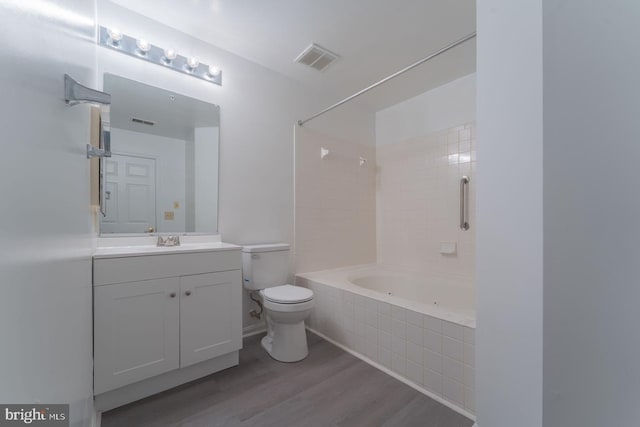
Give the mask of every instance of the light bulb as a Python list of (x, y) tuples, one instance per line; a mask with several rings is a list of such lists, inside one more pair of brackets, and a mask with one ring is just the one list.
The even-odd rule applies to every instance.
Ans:
[(168, 48), (164, 50), (164, 60), (167, 64), (172, 62), (177, 56), (177, 54), (175, 50), (170, 48)]
[(137, 39), (136, 44), (138, 48), (141, 53), (145, 54), (150, 50), (151, 46), (149, 42), (144, 39)]
[(114, 28), (110, 28), (107, 30), (110, 41), (111, 40), (112, 45), (118, 45), (121, 40), (122, 40), (123, 36), (123, 35), (118, 29)]
[(199, 60), (194, 57), (190, 57), (187, 61), (187, 63), (188, 67), (192, 70), (196, 69), (199, 65)]
[(209, 66), (208, 70), (208, 74), (212, 77), (213, 77), (217, 76), (220, 72), (220, 70), (218, 67), (214, 66)]

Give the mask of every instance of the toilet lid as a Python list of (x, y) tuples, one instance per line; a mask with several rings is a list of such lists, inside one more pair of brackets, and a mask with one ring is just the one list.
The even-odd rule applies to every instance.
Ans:
[(278, 303), (283, 303), (287, 304), (298, 303), (308, 301), (313, 298), (313, 292), (309, 289), (298, 286), (293, 286), (288, 284), (269, 288), (263, 290), (263, 296), (270, 301)]

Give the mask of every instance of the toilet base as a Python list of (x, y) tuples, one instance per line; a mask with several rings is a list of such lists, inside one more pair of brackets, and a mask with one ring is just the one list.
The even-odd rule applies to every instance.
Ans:
[(268, 334), (262, 338), (261, 345), (273, 359), (283, 362), (296, 362), (305, 359), (308, 355), (308, 349), (305, 325), (303, 321), (293, 324), (272, 324), (267, 318), (268, 326)]
[(262, 339), (261, 341), (261, 345), (270, 355), (272, 348), (272, 340), (270, 336), (269, 335), (265, 335)]
[(283, 362), (296, 362), (302, 360), (308, 356), (308, 350), (306, 332), (304, 321), (310, 314), (314, 304), (313, 300), (309, 300), (296, 303), (276, 303), (267, 299), (263, 299), (263, 304), (268, 333), (261, 341), (263, 347), (273, 359)]

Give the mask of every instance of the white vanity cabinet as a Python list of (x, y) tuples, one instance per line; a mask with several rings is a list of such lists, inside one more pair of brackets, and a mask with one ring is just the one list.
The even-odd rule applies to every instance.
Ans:
[(184, 367), (240, 349), (242, 332), (241, 317), (237, 315), (243, 311), (233, 301), (241, 299), (242, 279), (240, 270), (185, 276), (180, 278), (180, 367)]
[(128, 256), (107, 255), (94, 257), (94, 392), (98, 408), (106, 410), (237, 364), (238, 352), (242, 345), (242, 284), (240, 247), (226, 244), (223, 250), (185, 253), (181, 252)]
[(178, 298), (179, 286), (179, 278), (166, 278), (94, 287), (94, 390), (97, 395), (180, 367), (180, 307)]

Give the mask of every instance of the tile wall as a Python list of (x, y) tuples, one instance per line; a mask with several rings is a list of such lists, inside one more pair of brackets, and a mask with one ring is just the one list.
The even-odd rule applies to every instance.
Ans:
[[(295, 141), (295, 244), (296, 272), (308, 272), (360, 264), (376, 263), (375, 157), (375, 147), (367, 145), (340, 140), (303, 127), (297, 127)], [(322, 148), (329, 150), (327, 156), (322, 160), (321, 153)], [(366, 161), (360, 166), (360, 157)]]
[[(474, 275), (475, 255), (475, 187), (476, 153), (475, 123), (462, 125), (397, 143), (378, 146), (376, 152), (378, 174), (377, 181), (377, 263), (405, 271), (472, 280)], [(471, 230), (463, 231), (459, 229), (459, 191), (460, 179), (464, 174), (470, 177), (469, 213)], [(441, 242), (456, 242), (458, 252), (453, 255), (442, 255), (439, 251)]]
[(296, 284), (310, 288), (314, 293), (315, 307), (308, 320), (308, 327), (341, 344), (368, 359), (379, 364), (403, 377), (417, 386), (473, 414), (475, 410), (474, 367), (475, 329), (442, 320), (370, 298), (306, 279), (297, 276)]

